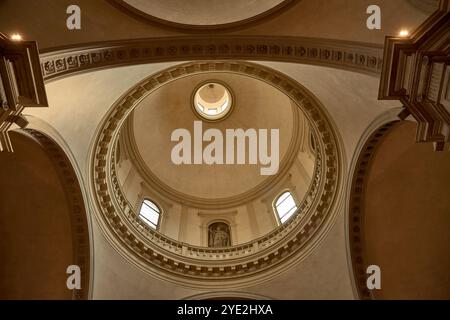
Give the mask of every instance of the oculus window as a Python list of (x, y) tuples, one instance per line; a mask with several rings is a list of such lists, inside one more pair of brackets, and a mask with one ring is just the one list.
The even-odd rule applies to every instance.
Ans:
[(194, 96), (194, 108), (196, 113), (202, 118), (206, 120), (212, 121), (216, 121), (224, 119), (228, 115), (232, 108), (233, 100), (232, 94), (228, 88), (224, 85), (220, 83), (214, 82), (209, 82), (202, 85), (195, 91)]

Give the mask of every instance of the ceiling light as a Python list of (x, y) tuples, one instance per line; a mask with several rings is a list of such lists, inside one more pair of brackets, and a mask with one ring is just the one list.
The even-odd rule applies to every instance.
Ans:
[(16, 41), (20, 41), (22, 40), (22, 36), (21, 35), (16, 33), (17, 34), (12, 34), (11, 36), (11, 40)]
[(399, 36), (402, 37), (407, 37), (409, 34), (410, 33), (406, 30), (402, 30), (399, 32)]

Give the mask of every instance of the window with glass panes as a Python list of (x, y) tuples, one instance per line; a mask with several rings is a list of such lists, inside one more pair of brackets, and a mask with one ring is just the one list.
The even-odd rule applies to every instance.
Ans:
[(275, 203), (275, 210), (278, 216), (281, 223), (285, 223), (296, 211), (297, 209), (297, 205), (291, 193), (292, 192), (287, 191), (283, 193), (277, 198), (277, 199)]
[(160, 209), (155, 203), (148, 199), (145, 199), (142, 204), (140, 211), (139, 216), (142, 220), (152, 228), (156, 230), (159, 222), (161, 211)]

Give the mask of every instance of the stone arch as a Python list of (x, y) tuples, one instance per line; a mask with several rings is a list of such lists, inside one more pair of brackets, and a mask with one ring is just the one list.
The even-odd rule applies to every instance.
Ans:
[[(447, 195), (450, 185), (450, 154), (445, 152), (433, 152), (432, 145), (415, 143), (416, 122), (408, 121), (390, 121), (380, 126), (370, 134), (368, 138), (361, 141), (362, 147), (356, 159), (349, 192), (347, 225), (351, 266), (357, 296), (361, 299), (450, 299), (450, 281), (448, 277), (450, 262), (448, 251), (450, 219), (448, 213), (450, 202)], [(378, 265), (381, 269), (381, 290), (369, 290), (366, 285), (367, 275), (366, 270), (369, 265)]]
[[(63, 150), (51, 139), (38, 131), (29, 129), (10, 132), (16, 150), (12, 153), (4, 153), (0, 155), (0, 184), (2, 191), (0, 197), (0, 233), (3, 239), (0, 248), (2, 259), (0, 267), (0, 298), (5, 299), (87, 299), (89, 295), (90, 261), (90, 245), (86, 209), (79, 183), (72, 165)], [(81, 290), (67, 290), (66, 281), (68, 276), (66, 272), (68, 265), (78, 265), (81, 270)]]

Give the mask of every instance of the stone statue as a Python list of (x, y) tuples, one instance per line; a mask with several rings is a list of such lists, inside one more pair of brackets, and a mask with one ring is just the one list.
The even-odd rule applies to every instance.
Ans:
[(209, 241), (208, 246), (211, 247), (226, 247), (231, 245), (230, 233), (230, 229), (228, 225), (224, 223), (218, 222), (220, 223), (214, 223), (209, 226)]

